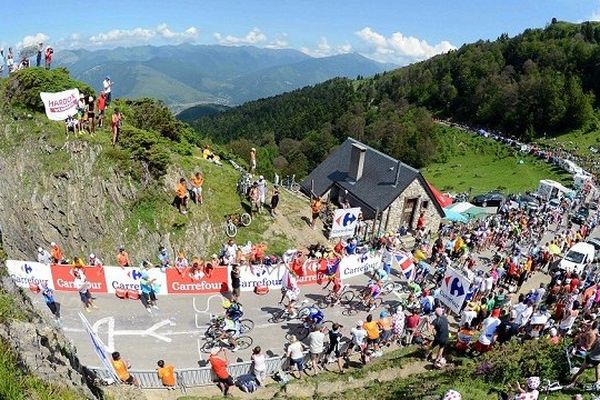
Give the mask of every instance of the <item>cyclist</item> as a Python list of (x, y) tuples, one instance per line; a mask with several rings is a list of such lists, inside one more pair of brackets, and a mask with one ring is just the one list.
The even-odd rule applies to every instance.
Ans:
[(333, 280), (333, 286), (330, 292), (330, 296), (332, 304), (338, 304), (340, 301), (341, 296), (343, 291), (343, 287), (344, 287), (340, 279), (336, 276)]
[(219, 340), (225, 343), (228, 343), (232, 349), (233, 352), (237, 351), (238, 349), (236, 338), (240, 335), (239, 323), (230, 319), (221, 316), (217, 318), (214, 324), (215, 330), (215, 337)]
[(323, 311), (319, 309), (319, 308), (313, 305), (313, 306), (309, 307), (307, 316), (305, 318), (305, 322), (308, 327), (313, 327), (319, 325), (324, 319), (324, 315)]
[(370, 280), (367, 286), (364, 291), (362, 301), (369, 307), (369, 311), (371, 311), (375, 308), (374, 303), (376, 299), (380, 296), (381, 292), (381, 288), (382, 284), (380, 280)]
[(281, 287), (282, 295), (279, 304), (283, 303), (284, 298), (288, 298), (288, 304), (286, 305), (287, 313), (290, 318), (294, 318), (296, 315), (296, 311), (294, 306), (298, 299), (300, 292), (295, 272), (289, 269), (282, 279), (282, 289)]
[(223, 303), (223, 307), (225, 310), (225, 317), (234, 321), (239, 322), (244, 313), (243, 312), (242, 305), (236, 300), (234, 299), (230, 301), (226, 299)]

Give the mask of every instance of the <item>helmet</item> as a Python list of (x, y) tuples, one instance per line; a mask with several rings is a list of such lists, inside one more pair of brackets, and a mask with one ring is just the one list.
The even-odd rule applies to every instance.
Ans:
[(222, 307), (225, 309), (227, 309), (231, 307), (231, 301), (227, 299), (224, 299), (222, 303)]
[(95, 254), (93, 253), (92, 252), (89, 256), (90, 260), (91, 259), (95, 258)]
[(40, 246), (38, 249), (39, 254), (40, 253), (44, 252), (43, 251), (43, 250)]

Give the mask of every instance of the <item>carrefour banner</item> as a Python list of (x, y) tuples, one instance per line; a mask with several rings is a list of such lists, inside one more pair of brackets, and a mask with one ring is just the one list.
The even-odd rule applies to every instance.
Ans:
[(46, 114), (49, 119), (55, 121), (64, 121), (67, 117), (75, 115), (77, 112), (79, 93), (78, 88), (55, 93), (45, 92), (41, 92), (40, 96), (44, 104)]
[(43, 283), (54, 290), (54, 284), (49, 266), (41, 263), (12, 260), (8, 260), (6, 264), (9, 275), (18, 287), (29, 288), (30, 284), (34, 284), (39, 285)]
[(362, 275), (368, 272), (372, 272), (380, 268), (382, 264), (382, 252), (370, 252), (365, 254), (356, 254), (347, 256), (341, 259), (339, 269), (340, 277), (342, 280), (350, 278), (355, 276)]
[(330, 238), (341, 237), (348, 237), (353, 236), (356, 228), (358, 224), (358, 218), (361, 211), (360, 207), (356, 208), (342, 209), (335, 210), (331, 228), (329, 236)]
[(441, 289), (439, 293), (439, 300), (452, 310), (455, 314), (459, 315), (471, 284), (470, 280), (458, 271), (450, 267), (448, 267), (441, 283)]

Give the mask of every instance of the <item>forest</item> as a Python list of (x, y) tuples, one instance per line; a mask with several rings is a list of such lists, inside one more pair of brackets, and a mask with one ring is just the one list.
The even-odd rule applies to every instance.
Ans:
[(358, 139), (420, 169), (444, 158), (444, 149), (439, 144), (442, 130), (434, 123), (434, 118), (442, 118), (496, 130), (527, 140), (544, 135), (549, 136), (575, 129), (593, 131), (600, 128), (595, 112), (600, 94), (600, 23), (589, 22), (574, 24), (553, 20), (543, 29), (527, 29), (521, 34), (511, 38), (504, 34), (494, 41), (479, 41), (422, 62), (369, 78), (337, 79), (270, 98), (250, 102), (225, 112), (193, 121), (192, 125), (202, 137), (223, 145), (246, 160), (251, 147), (258, 147), (259, 169), (267, 174), (276, 172), (304, 176), (326, 157), (331, 150), (348, 136)]

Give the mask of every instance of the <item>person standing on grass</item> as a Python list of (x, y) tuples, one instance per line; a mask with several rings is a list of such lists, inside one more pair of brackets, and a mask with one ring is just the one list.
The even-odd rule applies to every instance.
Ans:
[(251, 148), (250, 155), (250, 162), (251, 168), (250, 172), (251, 174), (255, 173), (256, 169), (256, 163), (257, 165), (256, 158), (256, 150), (255, 148)]
[(289, 371), (292, 376), (297, 377), (293, 374), (292, 369), (294, 367), (299, 371), (297, 379), (300, 379), (302, 371), (304, 370), (304, 355), (303, 351), (305, 346), (302, 342), (298, 341), (295, 335), (291, 335), (289, 339), (289, 344), (287, 348), (287, 356), (289, 359)]
[[(111, 117), (112, 142), (112, 146), (114, 147), (118, 141), (120, 133), (122, 116), (118, 108), (115, 108), (115, 109)], [(107, 100), (106, 104), (108, 107), (109, 101), (109, 96), (107, 96)]]
[(192, 186), (192, 200), (197, 204), (203, 204), (202, 187), (204, 182), (204, 178), (202, 173), (200, 172), (196, 172), (192, 178), (191, 180)]
[(271, 199), (270, 210), (271, 216), (275, 217), (277, 215), (276, 210), (277, 207), (279, 203), (279, 197), (280, 193), (278, 185), (274, 185)]
[(98, 120), (98, 127), (102, 129), (103, 125), (104, 115), (106, 107), (106, 97), (103, 91), (101, 91), (99, 96), (97, 100)]
[(331, 330), (330, 329), (328, 333), (329, 339), (329, 344), (327, 352), (328, 362), (336, 361), (340, 374), (344, 374), (342, 356), (340, 349), (342, 336), (341, 329), (344, 327), (337, 323), (334, 323)]
[(426, 359), (429, 360), (431, 359), (434, 349), (438, 347), (437, 357), (432, 362), (437, 363), (441, 361), (445, 347), (447, 344), (449, 336), (449, 331), (448, 320), (444, 313), (442, 308), (439, 307), (435, 309), (436, 318), (432, 323), (434, 330), (434, 339), (431, 345), (431, 347), (427, 354)]
[(43, 49), (43, 42), (39, 42), (38, 45), (37, 49), (36, 66), (39, 67), (41, 66), (42, 55)]
[(233, 379), (229, 373), (227, 368), (228, 366), (228, 361), (226, 351), (224, 348), (214, 348), (211, 350), (211, 354), (208, 360), (211, 366), (213, 372), (216, 376), (218, 380), (217, 385), (223, 394), (224, 396), (228, 396), (230, 387), (234, 386), (234, 382)]
[(319, 217), (320, 212), (322, 207), (322, 202), (320, 198), (321, 197), (314, 197), (312, 201), (310, 206), (311, 208), (311, 228), (315, 230), (316, 223)]
[(185, 178), (180, 178), (176, 191), (176, 197), (175, 202), (179, 212), (183, 215), (187, 214), (187, 204), (188, 192)]
[(45, 55), (45, 67), (48, 71), (51, 67), (52, 60), (53, 54), (53, 48), (49, 46), (46, 48)]
[(117, 262), (119, 266), (123, 268), (131, 266), (131, 263), (128, 254), (125, 250), (124, 246), (120, 245), (117, 256)]
[(103, 91), (106, 95), (106, 106), (110, 106), (111, 101), (112, 97), (111, 96), (112, 90), (112, 86), (113, 84), (109, 76), (106, 76), (106, 77), (103, 82)]
[(93, 97), (94, 96), (89, 96), (88, 99), (87, 106), (88, 110), (87, 112), (90, 131), (90, 135), (91, 135), (95, 134), (96, 130), (95, 106), (95, 101)]
[(158, 367), (157, 370), (157, 376), (161, 381), (164, 387), (168, 390), (176, 390), (176, 380), (174, 370), (174, 366), (170, 364), (166, 364), (162, 359), (157, 362)]
[(322, 327), (318, 324), (314, 324), (312, 331), (308, 336), (309, 348), (311, 358), (311, 362), (313, 370), (313, 374), (317, 375), (320, 370), (320, 359), (324, 350), (324, 342), (325, 336), (322, 331)]

